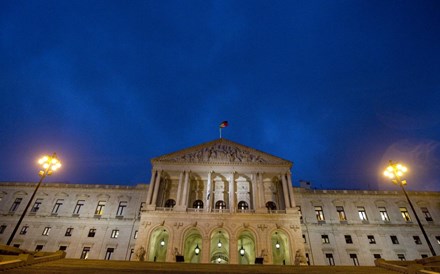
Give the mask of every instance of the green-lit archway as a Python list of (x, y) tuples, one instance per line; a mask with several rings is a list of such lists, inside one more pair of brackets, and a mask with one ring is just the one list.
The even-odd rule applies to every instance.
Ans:
[(289, 241), (287, 236), (284, 232), (280, 230), (275, 230), (277, 231), (274, 231), (271, 237), (271, 244), (272, 250), (273, 264), (280, 265), (286, 264), (287, 265), (291, 264), (290, 260)]
[(149, 245), (150, 245), (148, 259), (149, 261), (164, 262), (166, 261), (166, 256), (168, 248), (168, 244), (169, 234), (167, 230), (163, 227), (159, 227), (155, 229), (151, 235)]
[(254, 235), (251, 231), (245, 230), (240, 233), (240, 234), (238, 238), (237, 247), (238, 264), (254, 264), (256, 255), (255, 250), (256, 250), (255, 245), (255, 239)]
[(185, 262), (198, 263), (201, 261), (201, 254), (204, 247), (202, 245), (202, 237), (200, 233), (197, 229), (193, 228), (194, 229), (190, 229), (187, 233), (185, 233), (183, 252)]
[(223, 229), (217, 229), (212, 232), (211, 236), (210, 247), (210, 262), (213, 263), (221, 263), (225, 264), (229, 263), (229, 236), (225, 230)]

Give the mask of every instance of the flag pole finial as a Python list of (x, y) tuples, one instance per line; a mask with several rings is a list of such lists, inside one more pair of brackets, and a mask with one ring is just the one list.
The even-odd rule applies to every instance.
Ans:
[(219, 127), (220, 139), (222, 138), (222, 128), (227, 127), (228, 125), (228, 121), (222, 121), (224, 122), (220, 123)]

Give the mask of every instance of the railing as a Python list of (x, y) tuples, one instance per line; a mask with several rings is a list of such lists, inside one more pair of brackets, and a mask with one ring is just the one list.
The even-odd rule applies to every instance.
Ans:
[(173, 208), (171, 207), (156, 207), (156, 211), (173, 211)]

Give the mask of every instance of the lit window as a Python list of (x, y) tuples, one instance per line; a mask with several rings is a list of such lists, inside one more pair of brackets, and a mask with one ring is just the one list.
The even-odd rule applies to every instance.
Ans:
[(307, 243), (306, 236), (305, 234), (302, 234), (304, 244), (305, 243)]
[(80, 259), (87, 259), (90, 251), (90, 247), (84, 247), (82, 251)]
[(112, 230), (111, 237), (112, 238), (118, 238), (119, 232), (119, 230), (115, 229), (116, 230)]
[(243, 210), (247, 210), (249, 208), (248, 203), (244, 201), (240, 201), (238, 204), (238, 209)]
[(65, 236), (69, 237), (73, 235), (72, 234), (73, 228), (70, 227), (66, 229)]
[(11, 206), (10, 210), (8, 211), (11, 212), (15, 212), (19, 206), (22, 200), (22, 198), (16, 198), (12, 205)]
[(99, 201), (96, 208), (95, 213), (95, 215), (102, 215), (104, 211), (104, 209), (106, 202), (104, 201)]
[(84, 205), (85, 201), (86, 200), (78, 200), (76, 205), (75, 206), (73, 213), (74, 214), (79, 214), (82, 206)]
[(25, 235), (26, 234), (28, 230), (28, 226), (23, 226), (22, 229), (21, 229), (19, 234), (21, 235)]
[(315, 206), (315, 214), (318, 221), (324, 221), (325, 219), (323, 211), (322, 206)]
[(326, 253), (326, 255), (325, 253), (328, 265), (332, 265), (331, 266), (335, 265), (334, 258), (333, 259), (333, 254), (331, 253)]
[(125, 208), (127, 207), (127, 201), (121, 201), (120, 203), (119, 201), (119, 205), (118, 207), (116, 216), (123, 216)]
[(48, 236), (51, 229), (51, 227), (45, 227), (42, 234), (44, 236)]
[(216, 202), (215, 205), (215, 209), (225, 209), (226, 207), (226, 203), (224, 201), (220, 200)]
[(359, 216), (362, 221), (368, 221), (368, 219), (365, 208), (363, 207), (358, 207), (358, 212)]
[(368, 241), (369, 239), (369, 244), (376, 244), (375, 237), (372, 235), (367, 235)]
[(403, 218), (405, 221), (410, 222), (411, 220), (408, 210), (407, 211), (406, 207), (401, 207), (399, 208)]
[(402, 261), (405, 261), (406, 259), (404, 255), (405, 254), (397, 254), (398, 259)]
[(357, 254), (350, 254), (350, 258), (352, 259), (353, 263), (355, 266), (359, 266), (359, 262), (357, 256)]
[(415, 244), (420, 245), (422, 244), (422, 242), (419, 236), (413, 236), (413, 237)]
[(132, 238), (137, 239), (138, 235), (138, 231), (137, 229), (134, 233), (134, 237)]
[(436, 236), (437, 243), (440, 245), (440, 236)]
[(425, 207), (421, 207), (421, 210), (423, 214), (425, 217), (425, 218), (428, 222), (432, 222), (433, 221), (432, 217), (429, 212), (427, 208)]
[(106, 254), (104, 259), (106, 260), (110, 260), (112, 255), (114, 251), (114, 248), (107, 248)]
[(388, 215), (387, 211), (385, 207), (379, 207), (379, 210), (382, 221), (390, 221), (390, 219)]
[(32, 213), (36, 213), (40, 208), (41, 204), (43, 200), (44, 199), (36, 199), (36, 200), (31, 210)]
[(391, 236), (390, 237), (393, 244), (399, 244), (399, 242), (397, 238), (398, 237), (393, 235)]
[(96, 233), (96, 229), (90, 229), (88, 235), (88, 237), (94, 237)]
[(64, 199), (58, 199), (55, 204), (52, 211), (52, 214), (58, 214), (58, 212), (60, 208), (64, 201)]
[(345, 235), (345, 240), (347, 244), (353, 244), (353, 243), (351, 235)]
[(343, 206), (337, 206), (336, 208), (339, 218), (340, 221), (345, 221), (347, 220), (345, 212)]
[(321, 235), (323, 245), (324, 244), (329, 244), (330, 243), (328, 235)]
[(197, 201), (194, 201), (193, 206), (193, 208), (200, 209), (204, 208), (203, 207), (203, 201), (199, 200), (195, 200)]

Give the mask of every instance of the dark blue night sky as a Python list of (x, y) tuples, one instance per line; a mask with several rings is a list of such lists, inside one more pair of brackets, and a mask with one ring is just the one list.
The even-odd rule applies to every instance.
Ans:
[(315, 188), (338, 189), (398, 189), (381, 176), (389, 159), (409, 165), (408, 188), (415, 190), (440, 190), (440, 1), (205, 1), (4, 1), (0, 3), (0, 84), (1, 98), (0, 135), (0, 181), (38, 181), (36, 160), (41, 154), (56, 152), (64, 165), (62, 169), (48, 180), (75, 183), (132, 185), (150, 181), (151, 158), (219, 138), (219, 122), (229, 120), (229, 126), (223, 130), (223, 137), (292, 161), (294, 186), (301, 179), (311, 181)]

